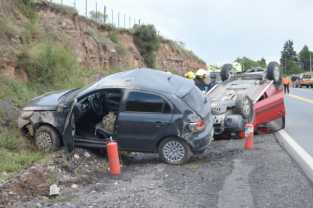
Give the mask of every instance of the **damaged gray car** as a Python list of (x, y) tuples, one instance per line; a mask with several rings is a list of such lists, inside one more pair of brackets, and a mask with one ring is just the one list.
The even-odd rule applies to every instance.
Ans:
[(192, 154), (203, 153), (213, 138), (213, 124), (209, 100), (199, 91), (192, 81), (183, 78), (179, 76), (156, 70), (148, 69), (137, 69), (110, 75), (91, 85), (81, 89), (75, 89), (58, 92), (52, 92), (33, 99), (28, 105), (24, 107), (18, 121), (19, 127), (28, 138), (32, 138), (37, 147), (44, 151), (53, 151), (64, 145), (69, 152), (76, 146), (95, 148), (105, 148), (107, 139), (112, 137), (118, 142), (120, 150), (135, 152), (159, 153), (161, 159), (170, 164), (182, 164), (188, 161)]

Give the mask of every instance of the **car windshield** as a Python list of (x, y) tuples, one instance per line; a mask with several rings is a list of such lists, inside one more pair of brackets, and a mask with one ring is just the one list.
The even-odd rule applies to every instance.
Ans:
[(183, 101), (190, 107), (198, 114), (203, 117), (206, 117), (210, 111), (210, 106), (208, 98), (198, 89), (197, 88), (193, 88), (190, 92), (183, 97)]
[(70, 90), (59, 98), (59, 100), (65, 103), (69, 103), (73, 101), (76, 96), (81, 90), (81, 88), (77, 88)]

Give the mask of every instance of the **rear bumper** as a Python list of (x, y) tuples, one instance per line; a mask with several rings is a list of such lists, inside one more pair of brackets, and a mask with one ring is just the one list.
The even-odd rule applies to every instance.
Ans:
[(208, 126), (207, 127), (203, 132), (194, 137), (190, 140), (190, 144), (192, 149), (191, 149), (194, 154), (201, 153), (206, 150), (213, 139), (214, 134), (214, 130), (212, 125)]

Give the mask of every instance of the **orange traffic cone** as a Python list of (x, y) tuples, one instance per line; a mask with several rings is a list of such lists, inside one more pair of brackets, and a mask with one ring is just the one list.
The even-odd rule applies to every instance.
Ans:
[(254, 143), (253, 139), (254, 135), (254, 125), (252, 124), (246, 124), (245, 127), (245, 142), (244, 147), (246, 150), (250, 150), (254, 148)]

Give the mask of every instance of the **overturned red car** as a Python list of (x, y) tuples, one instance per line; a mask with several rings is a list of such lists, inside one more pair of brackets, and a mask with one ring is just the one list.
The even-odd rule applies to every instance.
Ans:
[(270, 62), (267, 69), (259, 68), (250, 69), (243, 73), (233, 73), (232, 66), (233, 65), (227, 64), (223, 66), (220, 74), (223, 82), (217, 85), (208, 92), (207, 94), (211, 101), (211, 105), (213, 117), (215, 134), (215, 138), (235, 138), (242, 137), (245, 124), (249, 123), (253, 123), (257, 133), (267, 133), (279, 130), (285, 128), (285, 113), (284, 96), (281, 84), (281, 74), (279, 66), (276, 62)]

